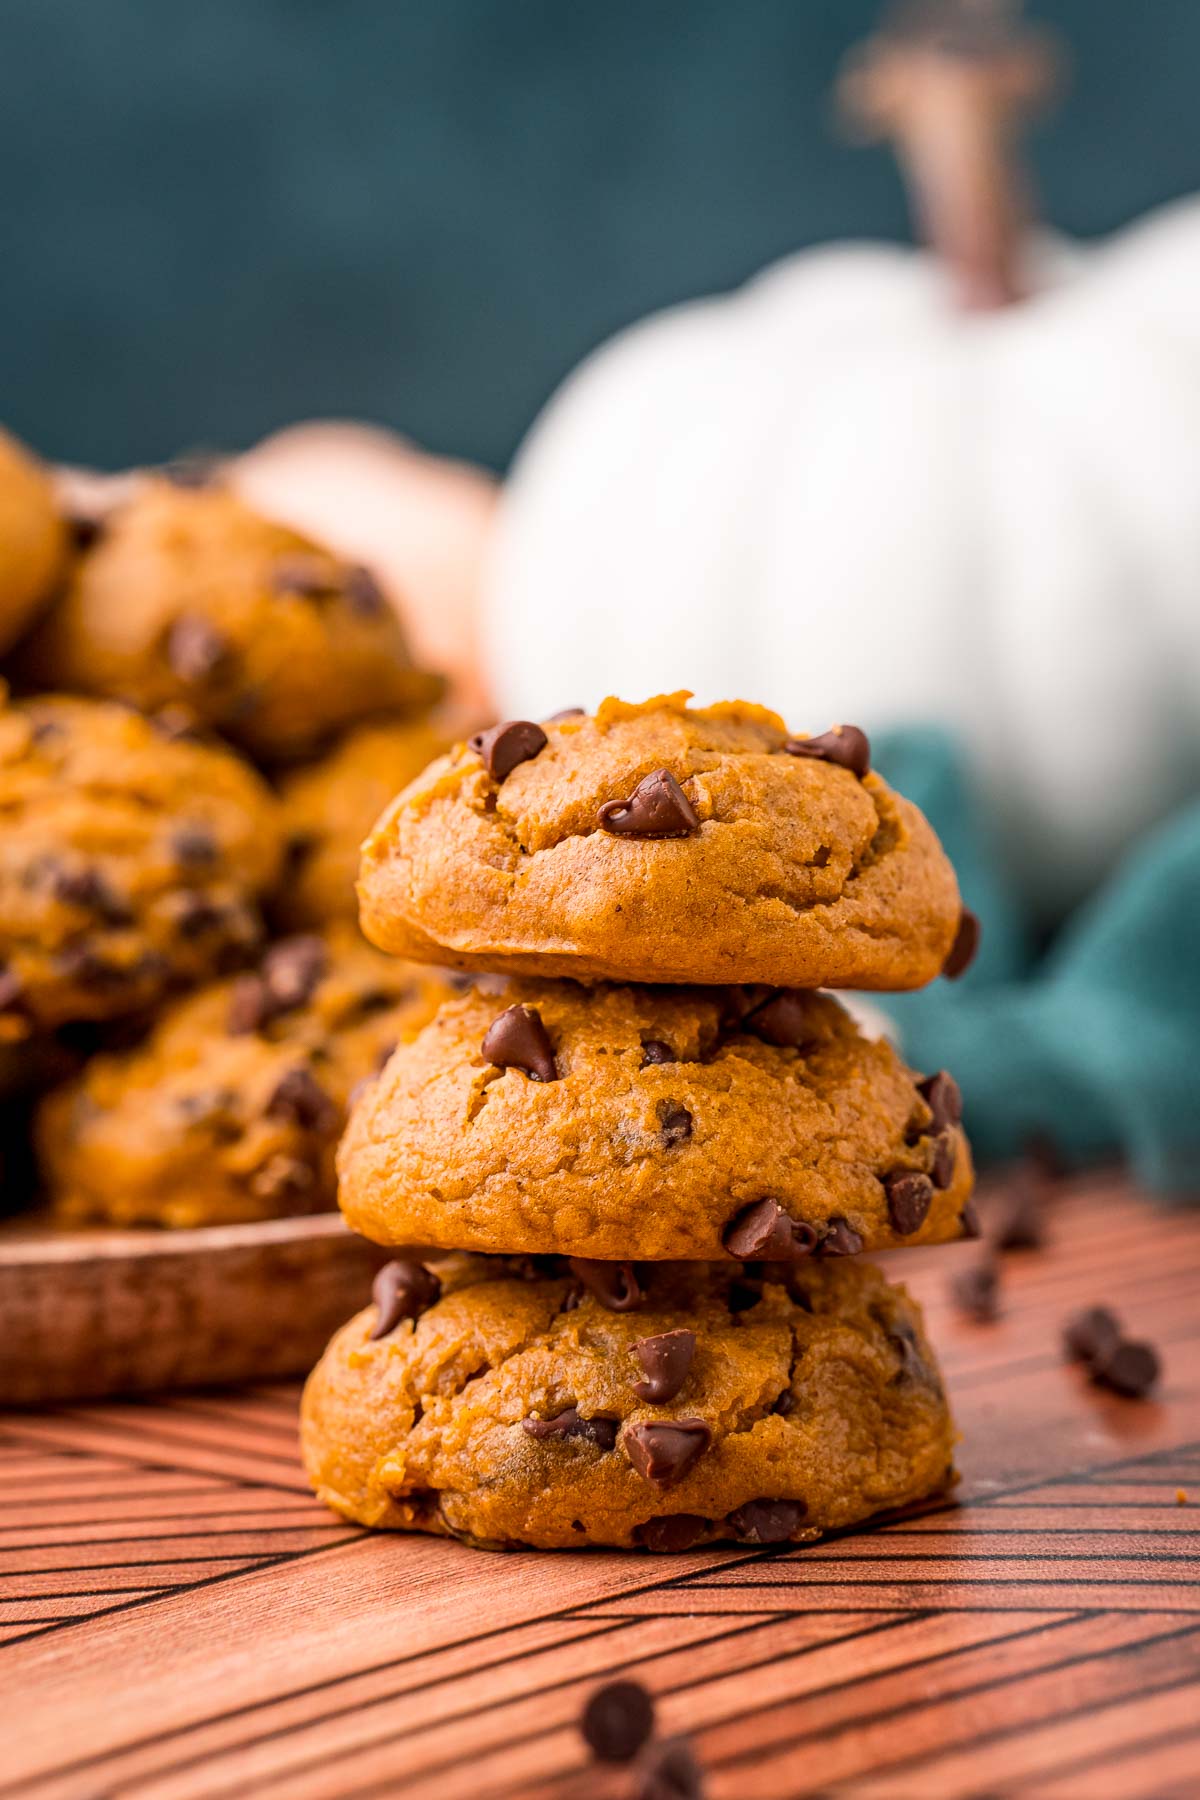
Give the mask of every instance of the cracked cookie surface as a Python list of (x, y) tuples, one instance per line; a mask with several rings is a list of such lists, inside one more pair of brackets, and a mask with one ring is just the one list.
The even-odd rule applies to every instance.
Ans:
[(56, 501), (50, 476), (16, 439), (0, 429), (0, 652), (6, 651), (26, 627), (49, 594), (67, 559), (68, 532)]
[(167, 991), (243, 964), (261, 939), (258, 898), (276, 877), (281, 849), (276, 803), (260, 777), (227, 747), (166, 738), (153, 722), (116, 704), (53, 695), (0, 709), (0, 1037), (15, 1042), (71, 1022), (126, 1017), (157, 1003)]
[[(762, 989), (638, 988), (484, 978), (472, 991), (450, 1000), (357, 1099), (340, 1154), (341, 1206), (353, 1228), (378, 1241), (499, 1252), (548, 1252), (605, 1259), (712, 1259), (734, 1254), (774, 1257), (937, 1242), (960, 1237), (973, 1177), (954, 1083), (926, 1092), (887, 1042), (868, 1040), (830, 995)], [(539, 1021), (541, 1046), (497, 1048), (496, 1020), (512, 1021), (514, 1008)], [(746, 1249), (756, 1239), (751, 1207), (772, 1199), (797, 1230), (776, 1229), (766, 1249)]]
[(691, 710), (682, 693), (635, 706), (609, 699), (596, 712), (543, 722), (544, 746), (511, 766), (462, 744), (409, 785), (365, 843), (359, 884), (363, 929), (381, 947), (409, 957), (507, 972), (646, 982), (762, 981), (778, 985), (908, 989), (939, 974), (955, 937), (961, 907), (953, 872), (924, 816), (877, 777), (796, 750), (779, 716), (744, 702)]
[(65, 591), (24, 652), (23, 670), (31, 682), (129, 701), (147, 711), (177, 705), (266, 762), (284, 762), (311, 752), (345, 724), (374, 711), (416, 712), (435, 702), (443, 685), (440, 678), (414, 668), (397, 614), (369, 575), (302, 536), (251, 511), (231, 491), (218, 485), (190, 488), (157, 476), (144, 478), (101, 528), (97, 542), (79, 558)]
[(423, 1025), (449, 989), (436, 971), (398, 962), (370, 948), (352, 925), (338, 925), (324, 935), (285, 939), (270, 947), (257, 971), (204, 988), (166, 1010), (143, 1045), (127, 1053), (94, 1057), (78, 1080), (57, 1090), (43, 1102), (36, 1122), (39, 1158), (52, 1200), (61, 1216), (126, 1224), (202, 1225), (324, 1210), (335, 1205), (334, 1152), (350, 1092), (395, 1045)]
[[(437, 1277), (396, 1322), (372, 1305), (338, 1332), (307, 1384), (302, 1411), (302, 1451), (316, 1493), (343, 1516), (371, 1526), (447, 1533), (486, 1547), (614, 1545), (678, 1551), (707, 1541), (802, 1542), (936, 1493), (952, 1479), (953, 1426), (917, 1306), (865, 1263), (807, 1264), (793, 1271), (787, 1286), (749, 1280), (737, 1266), (663, 1265), (650, 1272), (637, 1310), (610, 1312), (567, 1273), (511, 1274), (491, 1259), (458, 1256), (431, 1265)], [(668, 1401), (647, 1400), (634, 1391), (648, 1364), (645, 1342), (691, 1337), (686, 1373)]]

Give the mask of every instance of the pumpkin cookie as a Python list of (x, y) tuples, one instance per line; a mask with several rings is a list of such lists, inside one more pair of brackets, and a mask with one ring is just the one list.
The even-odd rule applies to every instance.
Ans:
[(392, 797), (446, 748), (447, 736), (425, 721), (388, 720), (368, 723), (350, 732), (323, 760), (288, 774), (280, 785), (288, 863), (276, 909), (283, 924), (290, 929), (317, 927), (335, 918), (358, 919), (355, 887), (361, 842)]
[(47, 696), (0, 709), (0, 1037), (12, 1042), (73, 1021), (115, 1018), (153, 1006), (169, 988), (241, 965), (261, 937), (256, 897), (276, 878), (280, 844), (275, 802), (262, 780), (227, 748), (165, 737), (153, 722), (117, 704)]
[(221, 485), (193, 487), (160, 476), (143, 479), (78, 561), (65, 593), (29, 645), (23, 672), (40, 686), (59, 686), (129, 701), (147, 710), (180, 705), (195, 719), (218, 729), (262, 761), (285, 761), (310, 752), (344, 724), (374, 710), (421, 710), (439, 697), (441, 679), (413, 667), (397, 616), (367, 570), (346, 564), (294, 531), (260, 517)]
[(60, 513), (49, 476), (16, 440), (0, 429), (0, 652), (6, 651), (19, 636), (51, 590), (65, 562), (69, 535)]
[(169, 1008), (144, 1044), (127, 1054), (94, 1057), (78, 1081), (51, 1094), (41, 1106), (36, 1134), (43, 1173), (58, 1210), (69, 1217), (188, 1226), (329, 1209), (335, 1204), (334, 1151), (350, 1091), (394, 1046), (425, 1022), (447, 990), (436, 972), (405, 965), (371, 950), (354, 927), (342, 924), (323, 937), (299, 936), (273, 945), (257, 971), (206, 988)]
[(806, 991), (645, 988), (483, 980), (474, 991), (450, 1000), (357, 1101), (340, 1154), (340, 1203), (352, 1227), (377, 1241), (507, 1253), (548, 1252), (597, 1259), (794, 1259), (956, 1239), (971, 1228), (972, 1173), (956, 1084), (943, 1072), (925, 1081), (905, 1067), (887, 1041), (868, 1041), (834, 998)]
[(566, 1273), (506, 1271), (492, 1259), (456, 1257), (430, 1268), (410, 1261), (387, 1265), (376, 1280), (376, 1302), (337, 1334), (304, 1391), (302, 1441), (307, 1470), (319, 1496), (343, 1516), (371, 1526), (450, 1534), (485, 1547), (641, 1546), (661, 1552), (726, 1538), (752, 1544), (806, 1541), (940, 1491), (952, 1478), (953, 1426), (916, 1305), (869, 1264), (807, 1264), (791, 1272), (787, 1286), (750, 1279), (737, 1267), (657, 1265), (635, 1295), (599, 1296)]
[(364, 846), (360, 883), (363, 928), (372, 941), (397, 954), (467, 968), (503, 967), (506, 972), (645, 982), (765, 982), (774, 985), (909, 989), (940, 973), (955, 942), (961, 909), (953, 871), (923, 816), (867, 769), (867, 739), (848, 726), (808, 739), (790, 737), (778, 715), (744, 702), (689, 710), (684, 693), (635, 706), (607, 699), (593, 718), (577, 713), (542, 723), (511, 722), (459, 746), (413, 782), (384, 815)]

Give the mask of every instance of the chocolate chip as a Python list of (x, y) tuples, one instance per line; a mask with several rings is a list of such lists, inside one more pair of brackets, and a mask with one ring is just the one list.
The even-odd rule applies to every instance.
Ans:
[(951, 1295), (960, 1310), (967, 1316), (980, 1323), (992, 1322), (999, 1314), (999, 1270), (993, 1257), (986, 1256), (956, 1273), (950, 1284)]
[(809, 757), (834, 764), (847, 769), (860, 778), (867, 773), (870, 761), (870, 745), (866, 734), (853, 725), (841, 725), (817, 736), (802, 738), (788, 738), (783, 748), (789, 755)]
[(276, 564), (271, 573), (270, 584), (273, 590), (280, 594), (314, 599), (331, 597), (339, 591), (338, 578), (325, 559), (315, 556), (306, 556), (301, 554), (285, 558)]
[(981, 931), (980, 921), (973, 912), (963, 907), (955, 939), (941, 972), (947, 979), (954, 980), (963, 975), (974, 961), (979, 946)]
[(934, 1189), (943, 1190), (949, 1187), (953, 1178), (957, 1154), (957, 1145), (954, 1133), (948, 1130), (939, 1134), (934, 1143), (934, 1153), (930, 1174)]
[(646, 1748), (638, 1762), (628, 1800), (703, 1800), (703, 1783), (700, 1770), (689, 1744), (683, 1738), (653, 1742)]
[(742, 1208), (725, 1227), (722, 1241), (727, 1252), (740, 1260), (762, 1259), (772, 1261), (794, 1260), (811, 1254), (817, 1243), (817, 1231), (809, 1224), (791, 1219), (774, 1199), (764, 1198)]
[(566, 707), (548, 716), (544, 723), (560, 723), (572, 718), (586, 716), (586, 709), (579, 707)]
[(1143, 1398), (1156, 1385), (1160, 1372), (1160, 1359), (1151, 1344), (1123, 1339), (1110, 1353), (1092, 1361), (1090, 1371), (1092, 1380), (1126, 1397)]
[(253, 1174), (250, 1183), (252, 1192), (257, 1196), (277, 1203), (286, 1202), (294, 1207), (312, 1210), (312, 1202), (321, 1198), (316, 1175), (311, 1166), (300, 1159), (279, 1153), (274, 1155)]
[(757, 1499), (745, 1503), (727, 1515), (727, 1522), (739, 1540), (761, 1544), (773, 1544), (789, 1540), (799, 1528), (807, 1510), (804, 1501)]
[(928, 1214), (934, 1191), (933, 1183), (927, 1175), (917, 1172), (896, 1171), (883, 1177), (883, 1184), (887, 1198), (887, 1208), (892, 1227), (899, 1235), (908, 1236), (918, 1231)]
[(213, 678), (230, 660), (231, 647), (227, 639), (204, 616), (184, 613), (172, 623), (167, 636), (166, 653), (171, 669), (186, 684), (200, 684)]
[(57, 868), (53, 876), (52, 887), (55, 898), (60, 902), (95, 914), (107, 924), (113, 926), (129, 925), (134, 915), (125, 900), (116, 894), (99, 870), (92, 867), (75, 869)]
[(258, 1031), (269, 1017), (270, 1005), (266, 988), (259, 976), (249, 974), (240, 977), (233, 985), (227, 1017), (227, 1031), (232, 1035), (245, 1035)]
[(523, 1431), (538, 1441), (556, 1439), (578, 1439), (592, 1443), (605, 1452), (615, 1448), (618, 1421), (608, 1418), (582, 1418), (574, 1406), (549, 1419), (541, 1419), (531, 1415), (522, 1420)]
[(205, 868), (210, 867), (216, 862), (218, 854), (217, 840), (211, 831), (201, 826), (185, 826), (175, 831), (171, 838), (171, 848), (176, 861), (184, 867)]
[(962, 1120), (962, 1102), (960, 1089), (953, 1076), (943, 1069), (915, 1084), (917, 1089), (932, 1112), (931, 1131), (940, 1132), (951, 1126), (957, 1126)]
[(1041, 1248), (1045, 1238), (1043, 1211), (1048, 1193), (1048, 1180), (1033, 1161), (1026, 1161), (1015, 1169), (998, 1198), (991, 1219), (990, 1237), (998, 1250), (1006, 1251)]
[(633, 1383), (633, 1390), (637, 1397), (648, 1403), (664, 1403), (674, 1399), (682, 1389), (693, 1360), (696, 1343), (695, 1333), (687, 1329), (677, 1329), (669, 1332), (637, 1340), (633, 1348), (647, 1378)]
[(781, 989), (742, 1019), (742, 1028), (769, 1044), (779, 1047), (799, 1047), (811, 1038), (812, 1028), (809, 1012), (809, 997), (795, 990)]
[(862, 1237), (843, 1216), (833, 1216), (828, 1222), (825, 1232), (820, 1241), (818, 1252), (823, 1258), (857, 1255), (862, 1251), (864, 1242)]
[(298, 1067), (285, 1072), (267, 1102), (265, 1110), (268, 1117), (292, 1124), (302, 1130), (326, 1134), (333, 1133), (339, 1122), (339, 1111), (329, 1096), (320, 1086), (307, 1068)]
[(620, 1312), (635, 1310), (644, 1302), (645, 1294), (632, 1261), (615, 1262), (578, 1258), (568, 1258), (568, 1265), (571, 1271), (600, 1304), (609, 1311)]
[(373, 1298), (378, 1309), (377, 1320), (368, 1338), (373, 1341), (390, 1335), (403, 1320), (417, 1318), (440, 1298), (441, 1282), (435, 1274), (419, 1261), (405, 1258), (392, 1261), (382, 1267), (375, 1278), (372, 1289)]
[(104, 957), (90, 945), (83, 943), (67, 945), (55, 958), (56, 971), (68, 981), (77, 983), (85, 989), (100, 990), (111, 990), (139, 978), (143, 972), (141, 963), (125, 966), (117, 965)]
[(684, 1107), (673, 1101), (663, 1099), (658, 1106), (658, 1114), (660, 1125), (660, 1140), (665, 1148), (673, 1148), (688, 1140), (692, 1136), (693, 1120), (691, 1113)]
[(481, 1054), (494, 1066), (501, 1069), (516, 1068), (536, 1082), (551, 1082), (558, 1078), (553, 1046), (537, 1009), (518, 1003), (500, 1014), (489, 1028), (481, 1044)]
[(888, 1340), (899, 1357), (900, 1366), (895, 1379), (898, 1383), (913, 1382), (940, 1392), (940, 1382), (934, 1369), (926, 1362), (912, 1326), (902, 1317), (891, 1323), (876, 1315), (885, 1330)]
[(606, 802), (598, 809), (598, 824), (612, 834), (654, 838), (683, 836), (700, 832), (700, 821), (690, 801), (671, 772), (664, 768), (651, 773), (639, 783), (628, 800)]
[(632, 1535), (638, 1544), (654, 1553), (677, 1553), (689, 1548), (711, 1529), (711, 1521), (697, 1515), (680, 1513), (653, 1517), (634, 1528)]
[(328, 951), (322, 939), (315, 935), (299, 935), (274, 944), (262, 961), (261, 974), (274, 1015), (293, 1010), (309, 1002), (328, 965)]
[(973, 1197), (970, 1197), (964, 1206), (959, 1216), (959, 1221), (963, 1237), (970, 1239), (979, 1239), (982, 1235), (982, 1228), (977, 1205)]
[(364, 618), (377, 618), (385, 613), (388, 605), (385, 593), (371, 570), (363, 565), (351, 565), (346, 571), (342, 580), (342, 591), (352, 611)]
[(597, 1760), (605, 1763), (622, 1764), (630, 1762), (650, 1738), (654, 1727), (654, 1705), (642, 1684), (632, 1680), (619, 1680), (607, 1684), (593, 1692), (585, 1705), (580, 1726), (582, 1736)]
[(1079, 1312), (1068, 1320), (1063, 1332), (1064, 1347), (1069, 1358), (1090, 1363), (1102, 1361), (1116, 1350), (1122, 1336), (1119, 1318), (1108, 1306), (1096, 1305)]
[(642, 1067), (671, 1064), (678, 1060), (670, 1046), (660, 1040), (651, 1039), (642, 1041)]
[(795, 1410), (798, 1401), (790, 1386), (781, 1391), (770, 1409), (773, 1414), (785, 1417), (790, 1416)]
[(534, 758), (548, 742), (545, 732), (536, 723), (525, 720), (505, 722), (471, 737), (468, 746), (479, 755), (489, 776), (499, 784), (520, 764)]
[(657, 1423), (644, 1423), (628, 1427), (621, 1441), (636, 1472), (657, 1487), (664, 1489), (681, 1480), (701, 1457), (711, 1442), (711, 1430), (702, 1420), (691, 1418)]

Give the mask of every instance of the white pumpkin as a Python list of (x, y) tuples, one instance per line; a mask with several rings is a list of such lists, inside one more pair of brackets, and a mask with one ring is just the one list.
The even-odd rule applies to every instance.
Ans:
[(1088, 889), (1134, 836), (1200, 786), (1200, 201), (1169, 207), (1096, 248), (1026, 237), (1020, 303), (967, 311), (943, 260), (923, 252), (863, 244), (802, 253), (769, 270), (735, 295), (685, 305), (636, 326), (593, 355), (553, 398), (519, 455), (503, 503), (486, 607), (493, 676), (504, 713), (529, 717), (615, 691), (633, 697), (687, 684), (703, 699), (743, 695), (775, 705), (797, 729), (850, 719), (870, 729), (933, 720), (951, 727), (968, 745), (1014, 866), (1033, 901), (1057, 911)]

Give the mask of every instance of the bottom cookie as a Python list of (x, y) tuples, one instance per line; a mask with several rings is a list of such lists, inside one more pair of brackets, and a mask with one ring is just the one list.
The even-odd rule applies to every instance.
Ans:
[(370, 1526), (447, 1534), (487, 1548), (615, 1546), (677, 1551), (705, 1541), (804, 1542), (936, 1493), (952, 1481), (953, 1424), (916, 1303), (858, 1259), (791, 1265), (786, 1283), (761, 1280), (762, 1265), (576, 1264), (574, 1271), (544, 1273), (534, 1260), (452, 1256), (425, 1265), (401, 1260), (380, 1273), (375, 1302), (338, 1332), (306, 1385), (302, 1426), (303, 1457), (317, 1494), (342, 1516)]

